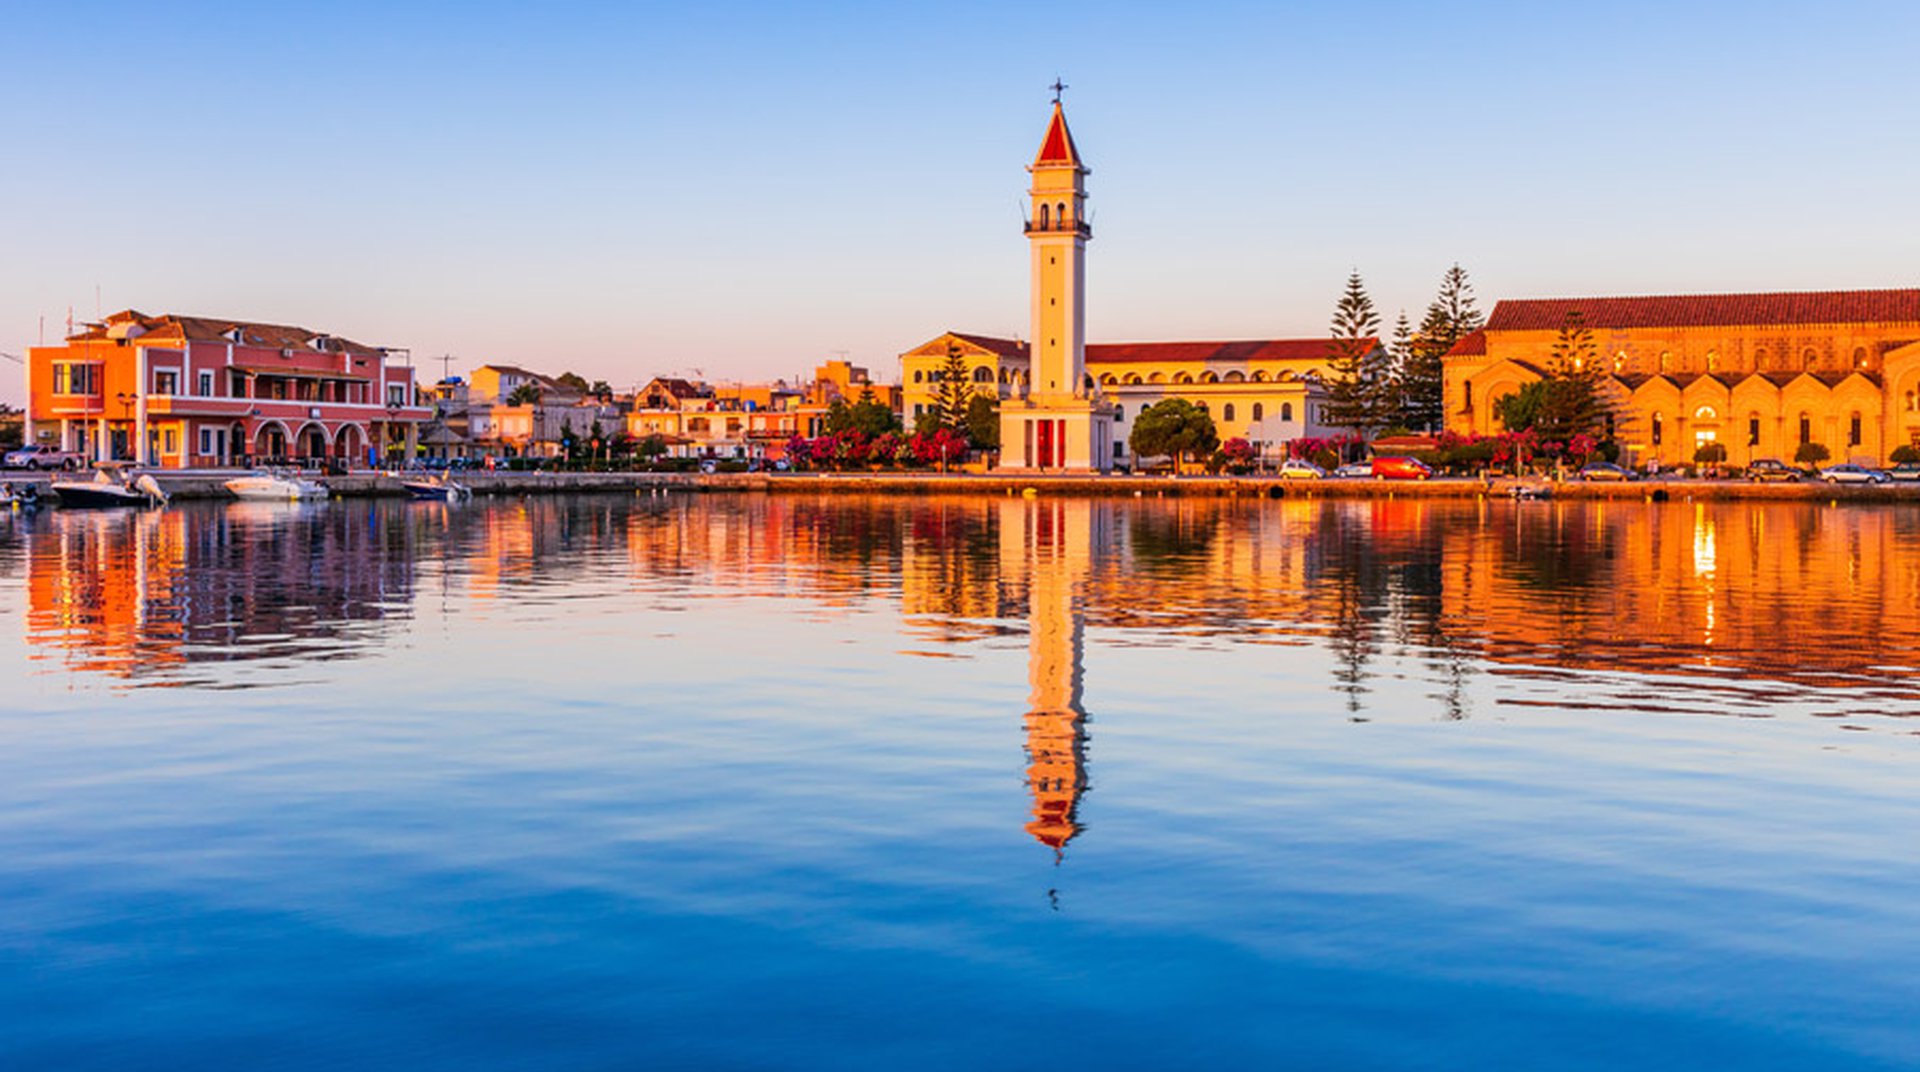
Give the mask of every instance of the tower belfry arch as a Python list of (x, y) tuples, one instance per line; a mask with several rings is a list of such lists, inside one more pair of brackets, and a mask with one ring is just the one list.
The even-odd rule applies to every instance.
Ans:
[(1030, 380), (1025, 392), (1002, 403), (1001, 460), (1002, 468), (1088, 472), (1106, 471), (1112, 465), (1114, 413), (1087, 378), (1085, 362), (1085, 254), (1092, 232), (1085, 213), (1087, 169), (1068, 127), (1060, 97), (1066, 83), (1056, 79), (1051, 117), (1040, 148), (1028, 170), (1031, 176), (1026, 232), (1030, 249)]

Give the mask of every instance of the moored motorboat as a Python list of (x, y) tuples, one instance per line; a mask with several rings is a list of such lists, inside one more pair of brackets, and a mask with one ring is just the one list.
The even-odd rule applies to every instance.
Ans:
[(400, 484), (414, 500), (454, 502), (466, 501), (472, 497), (471, 489), (442, 474), (435, 476), (425, 476), (403, 479)]
[(317, 480), (301, 477), (294, 474), (262, 471), (227, 480), (224, 485), (234, 497), (246, 500), (285, 501), (325, 499), (329, 496), (328, 486)]
[(105, 507), (163, 505), (168, 501), (168, 495), (149, 473), (133, 477), (126, 471), (103, 465), (91, 480), (56, 480), (49, 486), (63, 507)]

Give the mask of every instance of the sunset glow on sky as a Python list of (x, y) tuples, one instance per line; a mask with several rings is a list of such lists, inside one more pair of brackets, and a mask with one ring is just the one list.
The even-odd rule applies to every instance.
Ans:
[[(950, 328), (1016, 336), (1029, 314), (1020, 201), (1056, 74), (1092, 175), (1089, 330), (1094, 341), (1298, 336), (1322, 332), (1348, 270), (1359, 268), (1386, 317), (1423, 308), (1449, 263), (1467, 267), (1485, 309), (1498, 297), (1913, 286), (1920, 231), (1913, 224), (1913, 89), (1907, 54), (1920, 9), (1895, 4), (1534, 6), (1505, 4), (1060, 5), (1040, 24), (1031, 5), (795, 7), (728, 3), (687, 7), (336, 4), (288, 13), (280, 5), (204, 4), (166, 13), (144, 5), (16, 4), (9, 12), (0, 138), (10, 149), (0, 176), (0, 352), (58, 340), (66, 321), (124, 308), (285, 322), (410, 350), (429, 376), (493, 361), (604, 378), (623, 389), (652, 374), (697, 371), (714, 382), (796, 374), (840, 352), (892, 380), (900, 352)], [(18, 376), (0, 375), (0, 401), (23, 401)]]

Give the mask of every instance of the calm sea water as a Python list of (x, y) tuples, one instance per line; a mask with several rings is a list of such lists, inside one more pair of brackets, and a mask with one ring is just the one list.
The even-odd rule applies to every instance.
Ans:
[(1920, 1058), (1920, 510), (1812, 505), (661, 497), (641, 495), (426, 504), (189, 505), (159, 513), (56, 512), (0, 524), (0, 1068), (235, 1068), (1898, 1068)]

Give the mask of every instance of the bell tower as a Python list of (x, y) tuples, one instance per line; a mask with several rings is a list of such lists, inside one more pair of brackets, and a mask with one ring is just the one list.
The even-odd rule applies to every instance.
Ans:
[(1030, 209), (1026, 228), (1031, 254), (1031, 386), (1033, 395), (1083, 397), (1085, 365), (1085, 255), (1092, 232), (1085, 215), (1085, 168), (1067, 125), (1061, 103), (1056, 96), (1046, 136), (1031, 166)]
[(1087, 381), (1085, 350), (1085, 254), (1092, 231), (1085, 214), (1085, 177), (1089, 174), (1067, 125), (1060, 96), (1065, 84), (1055, 81), (1052, 113), (1040, 148), (1030, 166), (1029, 207), (1025, 227), (1030, 249), (1030, 342), (1028, 379), (1024, 395), (1002, 402), (1001, 468), (1097, 472), (1111, 466), (1113, 413)]

